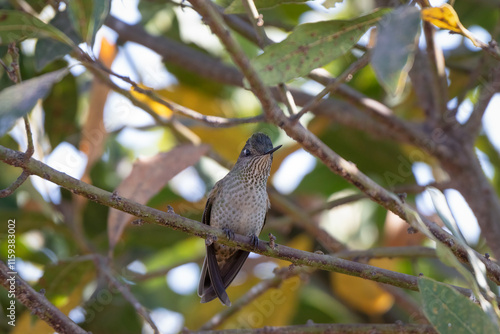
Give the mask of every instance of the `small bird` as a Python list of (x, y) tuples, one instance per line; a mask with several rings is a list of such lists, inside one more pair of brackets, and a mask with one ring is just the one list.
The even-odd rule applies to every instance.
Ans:
[[(227, 175), (215, 184), (208, 197), (202, 219), (202, 223), (224, 230), (229, 239), (233, 237), (235, 233), (252, 237), (252, 242), (256, 248), (259, 241), (258, 237), (265, 223), (267, 212), (270, 206), (266, 185), (270, 172), (273, 154), (281, 145), (274, 148), (269, 137), (262, 133), (255, 133), (247, 141), (238, 158), (237, 162)], [(232, 305), (225, 290), (232, 282), (248, 257), (249, 252), (217, 243), (213, 243), (206, 247), (206, 256), (204, 260), (197, 295), (201, 297), (201, 303), (205, 303), (217, 298), (226, 306)]]

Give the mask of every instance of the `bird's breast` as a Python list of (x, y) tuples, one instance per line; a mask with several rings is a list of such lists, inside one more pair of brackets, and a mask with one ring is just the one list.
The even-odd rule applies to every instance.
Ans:
[(213, 204), (211, 215), (210, 224), (215, 227), (222, 228), (228, 228), (236, 233), (250, 236), (259, 234), (264, 223), (268, 207), (268, 197), (265, 183), (259, 184), (247, 184), (244, 182), (231, 182), (222, 187), (222, 188)]

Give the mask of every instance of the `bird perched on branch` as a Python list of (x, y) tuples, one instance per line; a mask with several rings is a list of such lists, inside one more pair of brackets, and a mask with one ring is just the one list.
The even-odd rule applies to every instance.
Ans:
[[(268, 136), (262, 133), (256, 133), (249, 138), (241, 152), (235, 165), (225, 177), (217, 182), (209, 194), (203, 215), (202, 223), (222, 229), (230, 239), (235, 233), (252, 237), (252, 242), (256, 248), (259, 241), (258, 237), (264, 225), (270, 204), (266, 188), (267, 180), (269, 176), (274, 152), (282, 146), (273, 147), (272, 142)], [(216, 298), (229, 307), (231, 303), (225, 290), (232, 282), (248, 257), (249, 252), (217, 243), (206, 246), (206, 255), (203, 265), (198, 290), (202, 304)]]

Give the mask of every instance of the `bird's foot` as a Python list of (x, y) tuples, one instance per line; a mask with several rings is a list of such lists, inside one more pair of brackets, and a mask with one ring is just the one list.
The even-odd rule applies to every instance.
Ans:
[(235, 239), (234, 238), (234, 233), (231, 229), (227, 228), (222, 228), (222, 229), (226, 235), (229, 240)]
[(259, 239), (257, 235), (253, 235), (249, 237), (251, 238), (251, 243), (252, 244), (254, 249), (256, 249), (258, 247), (259, 243)]

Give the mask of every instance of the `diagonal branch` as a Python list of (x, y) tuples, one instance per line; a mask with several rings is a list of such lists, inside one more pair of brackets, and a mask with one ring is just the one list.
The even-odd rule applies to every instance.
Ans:
[[(9, 46), (9, 52), (13, 59), (11, 63), (12, 68), (9, 68), (0, 58), (0, 63), (8, 74), (9, 78), (16, 84), (20, 84), (22, 80), (21, 74), (19, 66), (19, 54), (18, 50), (15, 45), (15, 43), (11, 43)], [(3, 198), (9, 196), (27, 180), (30, 174), (24, 171), (9, 187), (8, 187), (0, 191), (0, 198)], [(27, 157), (31, 157), (34, 153), (34, 149), (33, 136), (29, 120), (28, 115), (23, 116), (27, 138), (27, 148), (26, 153)]]
[[(105, 23), (109, 27), (118, 33), (120, 39), (140, 44), (154, 51), (162, 56), (166, 63), (174, 64), (203, 77), (225, 84), (238, 87), (243, 87), (243, 77), (240, 71), (206, 54), (164, 37), (151, 35), (140, 26), (127, 24), (109, 15)], [(393, 131), (402, 127), (400, 123), (393, 127), (394, 120), (390, 116), (387, 122), (381, 122), (347, 102), (333, 99), (325, 99), (314, 110), (315, 114), (324, 115), (341, 124), (368, 132), (375, 137), (394, 139), (403, 142), (411, 142), (410, 134), (415, 133), (419, 130), (416, 126), (409, 124), (403, 124), (404, 131)], [(388, 108), (345, 85), (341, 85), (336, 92), (342, 97), (361, 107), (372, 110), (382, 118), (388, 117), (387, 112), (392, 113)], [(314, 97), (294, 87), (288, 89), (297, 105), (304, 105)], [(242, 25), (247, 32), (251, 30), (251, 25), (235, 15), (224, 15), (226, 22), (232, 22), (232, 27)], [(322, 84), (327, 85), (333, 79), (329, 76), (321, 75), (316, 71), (312, 71), (315, 75), (311, 77)], [(286, 103), (286, 99), (282, 98), (282, 92), (278, 89), (273, 88), (272, 92), (274, 97)]]
[(9, 196), (27, 180), (30, 174), (24, 171), (21, 174), (11, 185), (4, 189), (0, 190), (0, 198), (3, 198)]
[(160, 332), (151, 318), (149, 313), (145, 308), (137, 299), (131, 292), (129, 288), (124, 284), (119, 281), (111, 272), (108, 263), (109, 259), (100, 255), (96, 255), (94, 259), (96, 263), (100, 272), (103, 274), (110, 285), (115, 287), (122, 295), (126, 299), (151, 327), (155, 334), (159, 334)]
[(500, 66), (491, 69), (491, 78), (490, 82), (485, 83), (481, 90), (478, 100), (475, 105), (471, 115), (465, 126), (469, 141), (474, 141), (479, 134), (482, 124), (482, 119), (485, 112), (492, 98), (496, 93), (500, 92)]
[(400, 247), (387, 247), (373, 248), (365, 250), (347, 250), (338, 252), (333, 255), (341, 258), (346, 259), (357, 261), (361, 259), (366, 260), (377, 258), (395, 258), (400, 257), (415, 258), (428, 257), (433, 258), (437, 257), (436, 250), (432, 248), (420, 246), (404, 246)]
[[(270, 246), (267, 242), (261, 241), (256, 248), (249, 237), (237, 235), (229, 239), (224, 231), (178, 215), (174, 213), (157, 210), (140, 204), (81, 181), (54, 169), (32, 158), (25, 159), (25, 154), (0, 146), (0, 160), (13, 166), (20, 167), (34, 175), (39, 176), (63, 187), (75, 194), (83, 196), (93, 201), (119, 210), (128, 213), (145, 221), (185, 232), (201, 238), (210, 238), (222, 244), (263, 255), (291, 262), (297, 265), (303, 265), (318, 269), (337, 272), (403, 288), (418, 291), (417, 277), (342, 259), (327, 255), (312, 253), (280, 245)], [(465, 296), (472, 296), (471, 290), (458, 287), (454, 287)]]
[(437, 333), (431, 325), (411, 324), (395, 323), (397, 324), (318, 324), (310, 323), (312, 324), (290, 326), (276, 327), (267, 326), (267, 327), (255, 329), (237, 329), (221, 330), (199, 331), (188, 331), (185, 333), (194, 334), (274, 334), (278, 333), (299, 334), (323, 334), (332, 333), (355, 334), (367, 333), (388, 334), (435, 334)]
[[(414, 227), (420, 225), (417, 220), (418, 214), (398, 196), (385, 189), (360, 171), (355, 164), (344, 159), (299, 123), (294, 122), (287, 118), (272, 98), (268, 88), (264, 85), (241, 48), (223, 25), (221, 17), (209, 1), (192, 0), (191, 3), (218, 37), (245, 76), (254, 93), (261, 103), (268, 120), (284, 130), (288, 136), (304, 147), (308, 152), (317, 157), (333, 172), (337, 174), (366, 194), (371, 199), (386, 209), (391, 211)], [(455, 247), (453, 242), (442, 240), (451, 240), (439, 231), (434, 224), (423, 219), (428, 227), (438, 240), (442, 241), (451, 248)], [(446, 145), (431, 145), (442, 158), (448, 156), (453, 153)], [(495, 254), (499, 255), (498, 240), (494, 243), (495, 232), (488, 239), (489, 243)], [(405, 127), (401, 120), (393, 119), (393, 126), (399, 126), (397, 130), (402, 131)], [(500, 278), (495, 276), (495, 282), (500, 282)], [(414, 140), (418, 141), (423, 139), (415, 136)], [(373, 99), (370, 104), (376, 103), (381, 104)], [(453, 154), (452, 159), (456, 159), (456, 154)], [(413, 137), (418, 134), (408, 134)], [(487, 219), (485, 223), (491, 223)]]
[(88, 333), (71, 320), (71, 319), (51, 303), (40, 293), (36, 291), (27, 283), (16, 274), (18, 273), (12, 273), (3, 261), (0, 261), (0, 282), (3, 287), (9, 291), (12, 279), (13, 280), (16, 288), (15, 293), (15, 297), (35, 315), (52, 327), (56, 332), (63, 333), (88, 334)]
[(325, 86), (325, 88), (309, 102), (303, 106), (300, 112), (292, 117), (293, 121), (298, 121), (304, 114), (313, 109), (318, 105), (325, 96), (329, 94), (331, 95), (338, 90), (341, 85), (345, 82), (350, 80), (355, 72), (368, 65), (370, 58), (368, 53), (364, 53), (358, 60), (353, 63), (343, 72), (335, 80), (331, 80), (331, 82)]

